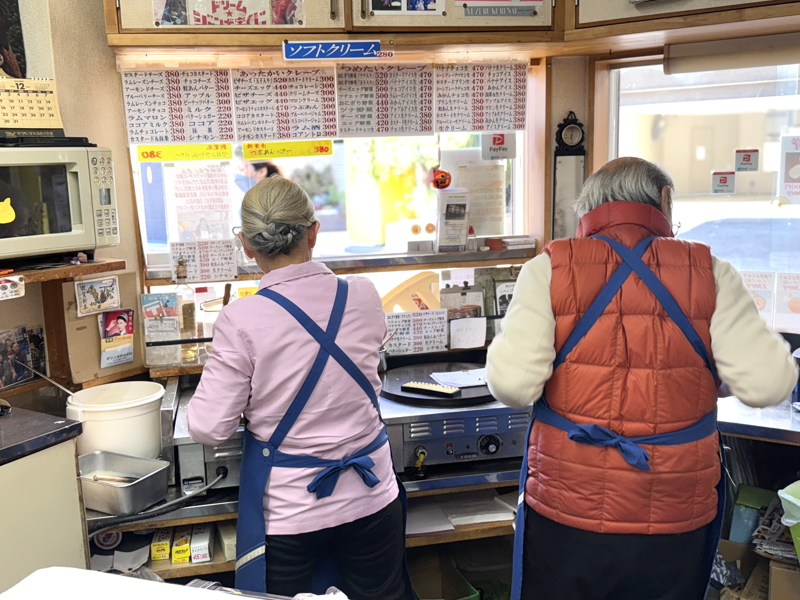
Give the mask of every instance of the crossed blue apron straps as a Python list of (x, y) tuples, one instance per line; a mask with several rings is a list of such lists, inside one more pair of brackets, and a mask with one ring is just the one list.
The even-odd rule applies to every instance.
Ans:
[[(364, 448), (341, 460), (332, 460), (283, 453), (278, 449), (310, 398), (320, 378), (329, 357), (333, 357), (365, 392), (380, 416), (378, 398), (369, 380), (348, 356), (336, 345), (335, 341), (345, 310), (348, 289), (347, 282), (339, 278), (333, 307), (326, 330), (322, 330), (307, 314), (283, 296), (267, 288), (261, 289), (258, 294), (275, 302), (292, 315), (320, 345), (311, 369), (296, 396), (268, 441), (263, 443), (246, 430), (241, 468), (237, 533), (236, 589), (266, 593), (266, 564), (265, 549), (266, 535), (263, 511), (263, 495), (272, 467), (323, 469), (306, 488), (319, 499), (332, 495), (341, 472), (352, 468), (369, 488), (377, 485), (379, 480), (371, 470), (375, 463), (369, 456), (389, 441), (385, 428)], [(405, 527), (406, 500), (404, 486), (398, 481), (400, 499), (403, 506), (403, 526)], [(322, 578), (332, 574), (329, 568)], [(323, 585), (319, 592), (323, 594), (327, 585)], [(410, 584), (406, 570), (405, 574), (409, 590)]]
[[(627, 438), (597, 424), (576, 424), (553, 411), (543, 397), (535, 403), (526, 438), (526, 445), (520, 477), (518, 504), (516, 516), (511, 600), (520, 600), (522, 591), (525, 515), (525, 485), (527, 477), (527, 446), (533, 424), (536, 419), (567, 432), (568, 438), (578, 443), (616, 447), (628, 463), (641, 470), (649, 471), (649, 455), (639, 444), (664, 445), (677, 445), (700, 440), (714, 433), (717, 428), (716, 411), (712, 411), (688, 427), (673, 432), (633, 438)], [(578, 322), (557, 354), (553, 364), (553, 372), (561, 364), (603, 313), (630, 274), (634, 271), (651, 291), (672, 320), (686, 337), (717, 381), (716, 370), (700, 337), (668, 290), (641, 258), (656, 237), (644, 238), (632, 250), (617, 241), (601, 235), (591, 237), (605, 241), (623, 260)], [(705, 565), (710, 573), (720, 536), (725, 503), (725, 486), (722, 473), (717, 487), (718, 499), (717, 515), (711, 526), (706, 546)]]

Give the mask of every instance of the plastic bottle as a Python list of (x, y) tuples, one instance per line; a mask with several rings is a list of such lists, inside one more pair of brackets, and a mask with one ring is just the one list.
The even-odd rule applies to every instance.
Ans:
[[(193, 288), (186, 283), (187, 270), (184, 258), (179, 258), (176, 269), (176, 278), (179, 284), (176, 290), (178, 301), (178, 305), (181, 339), (194, 339), (197, 334), (197, 324), (196, 315), (195, 292)], [(181, 358), (183, 363), (193, 363), (197, 360), (198, 350), (198, 343), (181, 344)]]

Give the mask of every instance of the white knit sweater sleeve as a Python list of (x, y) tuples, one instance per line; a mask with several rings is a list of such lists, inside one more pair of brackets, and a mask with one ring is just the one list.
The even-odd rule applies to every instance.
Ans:
[(516, 283), (513, 297), (503, 321), (502, 332), (494, 338), (488, 350), (487, 365), (487, 378), (490, 391), (497, 400), (511, 407), (523, 407), (539, 399), (552, 372), (552, 365), (556, 355), (554, 347), (555, 321), (551, 305), (550, 286), (552, 272), (549, 254), (543, 253), (524, 264)]
[(711, 319), (710, 330), (714, 359), (720, 379), (727, 385), (731, 393), (744, 403), (754, 407), (764, 407), (778, 404), (789, 396), (797, 380), (797, 368), (789, 351), (789, 345), (781, 336), (768, 330), (761, 318), (741, 276), (731, 264), (712, 256), (713, 269), (716, 285), (716, 307)]

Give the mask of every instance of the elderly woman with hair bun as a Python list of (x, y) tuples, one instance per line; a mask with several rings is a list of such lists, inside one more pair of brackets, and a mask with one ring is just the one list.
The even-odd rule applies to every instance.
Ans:
[(237, 540), (236, 588), (285, 596), (312, 591), (323, 594), (328, 585), (335, 585), (353, 600), (409, 600), (413, 597), (405, 561), (405, 498), (394, 472), (387, 435), (378, 410), (378, 350), (387, 332), (381, 300), (371, 282), (363, 278), (338, 279), (326, 266), (311, 261), (319, 230), (310, 198), (300, 186), (279, 176), (260, 181), (243, 197), (241, 241), (246, 253), (264, 272), (258, 294), (235, 301), (224, 308), (215, 324), (213, 349), (189, 406), (188, 425), (194, 441), (217, 447), (236, 433), (242, 413), (247, 419), (240, 483)]

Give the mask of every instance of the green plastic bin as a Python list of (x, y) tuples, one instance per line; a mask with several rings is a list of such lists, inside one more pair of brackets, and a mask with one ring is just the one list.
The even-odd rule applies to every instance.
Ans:
[(800, 480), (778, 492), (784, 511), (784, 515), (781, 522), (790, 529), (798, 560), (800, 560)]
[(422, 549), (415, 549), (408, 552), (408, 564), (413, 589), (416, 596), (420, 600), (480, 600), (480, 594), (463, 576), (457, 569), (450, 557), (435, 551), (426, 551)]

